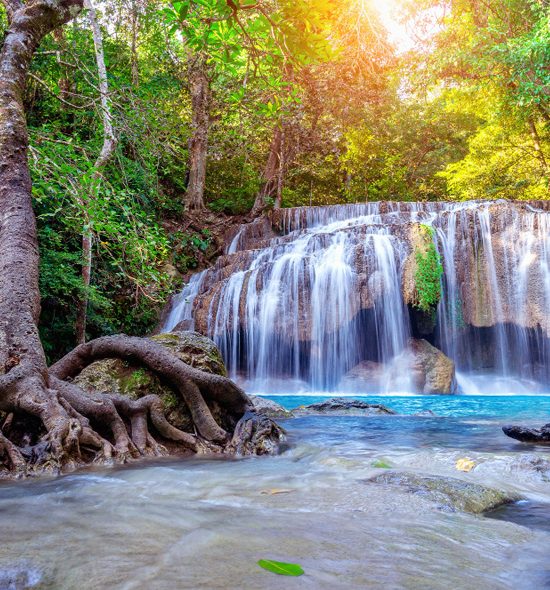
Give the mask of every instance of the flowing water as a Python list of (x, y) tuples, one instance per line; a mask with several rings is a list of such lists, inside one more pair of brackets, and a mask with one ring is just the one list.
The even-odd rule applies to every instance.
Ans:
[[(483, 397), (471, 396), (445, 397), (384, 397), (384, 403), (404, 415), (364, 417), (304, 417), (286, 421), (290, 447), (278, 457), (219, 460), (198, 459), (153, 463), (122, 469), (99, 469), (51, 480), (0, 485), (0, 588), (30, 588), (52, 590), (293, 589), (478, 589), (489, 590), (550, 588), (550, 530), (540, 524), (550, 505), (550, 472), (542, 467), (550, 457), (544, 448), (521, 445), (501, 434), (500, 425), (513, 417), (529, 422), (550, 414), (550, 396)], [(420, 495), (366, 481), (386, 470), (374, 467), (379, 460), (398, 470), (456, 477), (520, 494), (524, 501), (491, 518), (450, 511)], [(255, 563), (262, 558), (301, 563), (306, 575), (295, 579), (277, 576), (259, 568)], [(455, 470), (456, 459), (465, 457), (475, 460), (477, 467), (467, 474)], [(318, 398), (276, 397), (287, 406), (314, 401)], [(421, 410), (433, 410), (435, 417), (411, 415)], [(526, 506), (535, 507), (523, 515)]]
[[(245, 225), (229, 245), (227, 256), (214, 267), (195, 276), (175, 300), (164, 328), (168, 330), (184, 319), (192, 326), (201, 307), (207, 308), (200, 328), (218, 343), (233, 378), (240, 380), (249, 391), (278, 393), (338, 391), (356, 393), (415, 392), (413, 384), (406, 378), (407, 342), (414, 331), (410, 308), (404, 304), (402, 286), (405, 263), (411, 255), (410, 226), (420, 223), (433, 227), (434, 243), (443, 263), (442, 290), (432, 342), (456, 362), (459, 389), (466, 394), (491, 393), (549, 393), (550, 385), (550, 212), (542, 205), (501, 202), (437, 203), (400, 203), (395, 202), (291, 209), (280, 212), (277, 237), (263, 229), (264, 237), (248, 239)], [(376, 364), (384, 376), (365, 387), (364, 381), (353, 380), (354, 367), (365, 360)]]

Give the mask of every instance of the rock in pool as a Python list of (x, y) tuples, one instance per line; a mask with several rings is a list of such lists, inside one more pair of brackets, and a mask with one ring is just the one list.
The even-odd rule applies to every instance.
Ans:
[(306, 406), (299, 407), (292, 410), (294, 416), (320, 415), (343, 416), (364, 416), (387, 415), (395, 415), (396, 412), (380, 404), (371, 404), (359, 400), (344, 398), (333, 398), (331, 399)]
[(522, 442), (550, 445), (550, 424), (546, 424), (539, 429), (531, 428), (519, 425), (505, 425), (502, 429), (507, 436)]
[(444, 509), (451, 511), (459, 511), (479, 514), (503, 505), (517, 501), (519, 497), (478, 484), (451, 477), (432, 475), (423, 475), (407, 472), (392, 471), (383, 473), (366, 481), (378, 484), (382, 484), (399, 488), (413, 494), (417, 494), (437, 504)]

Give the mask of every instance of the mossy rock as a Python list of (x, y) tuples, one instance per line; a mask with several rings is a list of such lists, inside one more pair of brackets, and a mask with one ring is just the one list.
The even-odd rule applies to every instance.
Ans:
[(518, 500), (518, 496), (471, 482), (456, 478), (436, 475), (423, 475), (406, 472), (390, 471), (381, 474), (367, 481), (374, 483), (382, 484), (402, 489), (407, 492), (421, 496), (430, 501), (435, 503), (444, 510), (451, 511), (459, 511), (479, 514)]
[[(146, 395), (155, 394), (161, 398), (168, 421), (174, 426), (185, 431), (192, 432), (194, 427), (186, 405), (170, 384), (162, 380), (153, 372), (141, 366), (116, 358), (95, 361), (83, 370), (73, 381), (87, 391), (113, 392), (122, 394), (134, 399), (138, 399)], [(181, 332), (163, 333), (150, 338), (164, 346), (177, 357), (189, 365), (206, 372), (226, 376), (227, 372), (220, 352), (213, 341), (195, 332)], [(222, 426), (228, 428), (234, 425), (225, 424), (226, 417), (217, 404), (206, 400), (214, 417)]]

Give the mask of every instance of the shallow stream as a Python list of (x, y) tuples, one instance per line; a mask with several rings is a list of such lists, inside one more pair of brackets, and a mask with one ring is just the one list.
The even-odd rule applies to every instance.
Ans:
[[(289, 435), (289, 447), (281, 456), (235, 460), (200, 459), (150, 463), (136, 467), (93, 470), (56, 479), (5, 484), (0, 487), (0, 588), (30, 588), (63, 590), (290, 589), (298, 588), (490, 590), (550, 588), (550, 530), (543, 525), (550, 514), (550, 482), (543, 466), (550, 457), (550, 449), (519, 444), (501, 433), (502, 423), (513, 421), (542, 423), (550, 417), (550, 396), (368, 397), (369, 402), (383, 404), (405, 415), (364, 417), (306, 417), (283, 421)], [(375, 466), (382, 464), (397, 470), (456, 477), (520, 495), (525, 500), (504, 509), (493, 518), (450, 511), (418, 494), (365, 481), (386, 470)], [(262, 558), (301, 563), (306, 573), (300, 578), (281, 577), (262, 570), (255, 563)], [(321, 397), (275, 397), (288, 408), (320, 401)], [(469, 474), (456, 471), (455, 462), (465, 456), (477, 464)], [(436, 416), (412, 415), (430, 409)]]

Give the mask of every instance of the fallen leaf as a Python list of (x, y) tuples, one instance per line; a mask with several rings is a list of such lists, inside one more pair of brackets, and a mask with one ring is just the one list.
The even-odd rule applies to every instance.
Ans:
[(386, 462), (382, 460), (377, 460), (371, 463), (371, 465), (372, 467), (377, 468), (390, 469), (391, 467), (391, 465)]
[(474, 461), (468, 458), (460, 458), (462, 459), (458, 459), (455, 466), (457, 470), (465, 472), (468, 472), (472, 470), (476, 465)]
[(261, 491), (260, 493), (264, 495), (273, 495), (289, 493), (290, 493), (296, 490), (288, 489), (283, 489), (273, 488), (271, 489), (266, 489)]
[(290, 576), (300, 576), (304, 574), (304, 571), (300, 565), (296, 564), (281, 562), (270, 560), (258, 560), (258, 565), (264, 569), (276, 574)]

